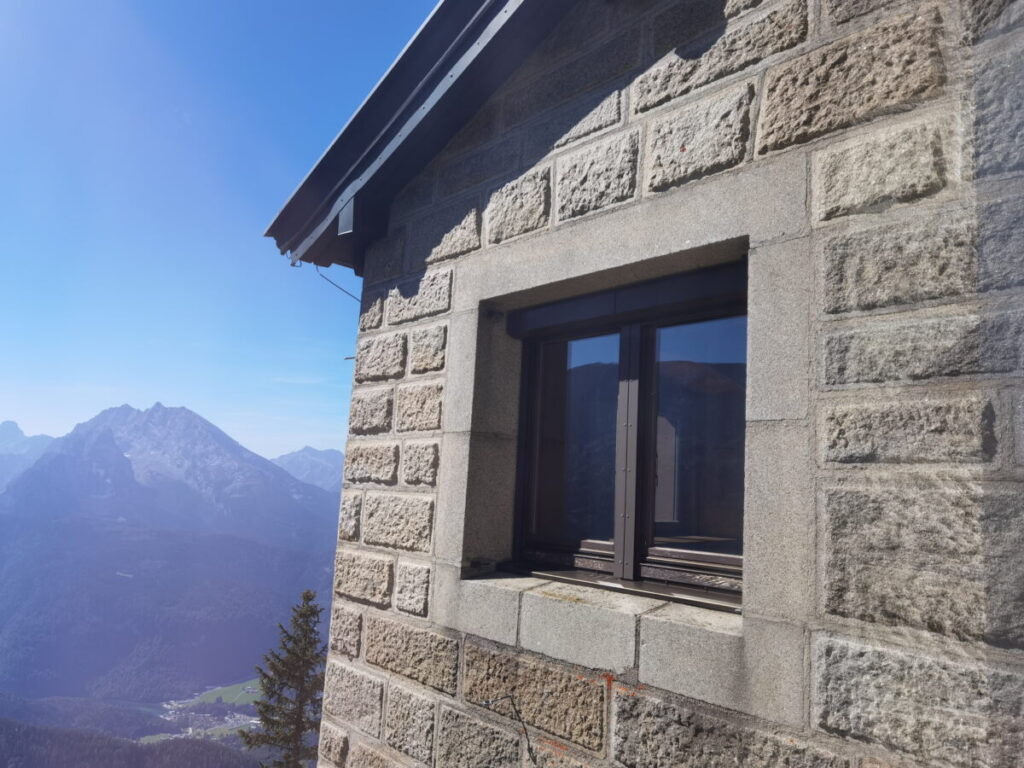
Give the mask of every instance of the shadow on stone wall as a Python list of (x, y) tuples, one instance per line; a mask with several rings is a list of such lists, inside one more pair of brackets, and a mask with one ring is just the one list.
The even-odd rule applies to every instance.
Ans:
[[(636, 199), (641, 181), (639, 131), (627, 130), (626, 112), (633, 109), (631, 93), (638, 79), (656, 69), (699, 66), (724, 35), (726, 20), (761, 5), (761, 0), (702, 0), (672, 3), (583, 0), (433, 160), (397, 196), (391, 208), (389, 234), (366, 249), (362, 330), (373, 328), (379, 316), (417, 301), (424, 289), (424, 270), (600, 208)], [(596, 173), (605, 174), (598, 197), (575, 191)], [(551, 159), (556, 152), (565, 163), (556, 179)], [(575, 151), (577, 143), (600, 136), (608, 138)], [(444, 297), (429, 314), (447, 311)], [(579, 23), (584, 14), (589, 24)]]

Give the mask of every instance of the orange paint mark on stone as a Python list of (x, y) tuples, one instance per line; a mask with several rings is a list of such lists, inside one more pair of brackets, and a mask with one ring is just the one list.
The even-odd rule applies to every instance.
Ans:
[(568, 747), (560, 743), (550, 739), (545, 738), (541, 740), (544, 745), (552, 749), (562, 752), (568, 752)]

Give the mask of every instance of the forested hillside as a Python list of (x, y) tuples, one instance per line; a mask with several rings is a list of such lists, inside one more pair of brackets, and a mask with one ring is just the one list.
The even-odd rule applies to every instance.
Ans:
[(4, 768), (183, 768), (257, 768), (257, 761), (221, 745), (193, 739), (176, 739), (144, 745), (91, 732), (33, 726), (0, 719), (0, 759)]

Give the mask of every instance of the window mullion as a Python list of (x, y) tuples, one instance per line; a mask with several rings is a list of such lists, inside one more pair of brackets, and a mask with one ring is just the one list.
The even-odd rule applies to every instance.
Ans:
[(615, 560), (615, 576), (625, 579), (635, 579), (637, 575), (636, 541), (637, 527), (637, 460), (639, 405), (638, 401), (640, 364), (641, 330), (640, 325), (628, 325), (621, 330), (619, 394), (617, 417), (616, 451)]

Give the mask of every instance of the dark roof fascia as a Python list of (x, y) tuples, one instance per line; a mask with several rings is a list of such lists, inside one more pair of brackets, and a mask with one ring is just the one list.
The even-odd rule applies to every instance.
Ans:
[(361, 272), (363, 248), (385, 232), (387, 209), (394, 195), (440, 151), (451, 137), (473, 115), (557, 23), (576, 0), (443, 0), (435, 10), (278, 214), (265, 234), (274, 238), (282, 253), (290, 252), (293, 261), (304, 260), (322, 265), (343, 264)]

